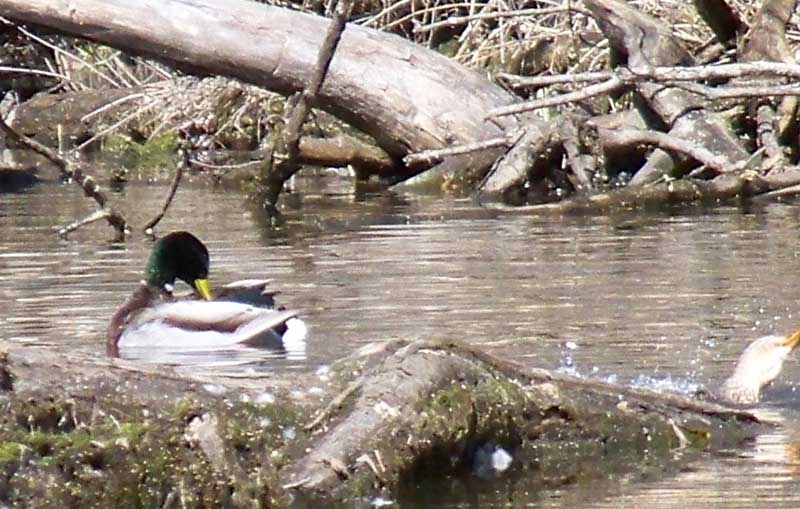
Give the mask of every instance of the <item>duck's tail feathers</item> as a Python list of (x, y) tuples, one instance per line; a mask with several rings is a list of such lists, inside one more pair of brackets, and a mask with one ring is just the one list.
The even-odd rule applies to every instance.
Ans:
[(282, 348), (282, 337), (287, 328), (287, 322), (297, 316), (297, 311), (276, 311), (270, 312), (260, 313), (256, 318), (240, 327), (236, 332), (238, 339), (238, 343), (250, 346), (274, 348)]

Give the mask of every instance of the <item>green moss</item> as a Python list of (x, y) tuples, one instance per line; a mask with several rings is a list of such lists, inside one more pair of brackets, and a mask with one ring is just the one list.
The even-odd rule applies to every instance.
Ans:
[(22, 449), (22, 445), (18, 443), (14, 442), (0, 442), (0, 463), (9, 463), (15, 461), (19, 458), (20, 453)]
[(167, 133), (142, 142), (139, 142), (124, 134), (117, 134), (109, 136), (104, 145), (104, 152), (112, 158), (116, 164), (125, 168), (134, 169), (145, 176), (152, 176), (154, 171), (172, 170), (175, 163), (178, 140), (174, 133)]
[(36, 455), (43, 457), (57, 454), (62, 451), (76, 447), (81, 447), (86, 445), (90, 440), (90, 436), (81, 431), (63, 434), (33, 431), (25, 435), (19, 435), (21, 441), (27, 446), (31, 448)]
[[(12, 412), (0, 418), (0, 463), (6, 460), (8, 485), (9, 503), (30, 499), (55, 500), (60, 506), (127, 507), (159, 507), (165, 505), (194, 507), (271, 506), (269, 485), (275, 485), (278, 473), (271, 460), (288, 461), (307, 446), (307, 435), (301, 428), (307, 417), (302, 408), (291, 403), (263, 405), (225, 401), (201, 403), (189, 397), (177, 401), (173, 408), (141, 410), (137, 405), (124, 411), (114, 400), (99, 397), (84, 409), (83, 402), (68, 407), (77, 417), (72, 429), (30, 430), (25, 412), (49, 406), (34, 398), (10, 407)], [(186, 440), (186, 427), (193, 419), (208, 412), (219, 419), (218, 431), (222, 440), (225, 465), (212, 464), (201, 449)], [(26, 454), (30, 461), (19, 462), (19, 453)], [(285, 433), (290, 427), (295, 431), (293, 436)], [(84, 412), (90, 407), (95, 411), (91, 415)]]
[(125, 423), (121, 423), (119, 429), (119, 434), (123, 437), (131, 439), (136, 439), (140, 438), (143, 434), (147, 432), (150, 427), (147, 423), (133, 422), (127, 422)]
[(202, 405), (195, 400), (190, 398), (181, 398), (176, 401), (171, 416), (175, 419), (180, 422), (188, 423), (193, 418), (203, 413)]

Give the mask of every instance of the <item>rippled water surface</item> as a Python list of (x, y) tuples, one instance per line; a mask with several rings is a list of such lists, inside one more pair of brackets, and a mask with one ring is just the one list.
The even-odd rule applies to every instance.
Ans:
[[(272, 231), (240, 195), (196, 184), (182, 188), (160, 230), (189, 229), (206, 242), (212, 257), (211, 284), (252, 277), (272, 277), (283, 305), (300, 310), (311, 330), (305, 354), (292, 357), (257, 352), (245, 359), (207, 358), (186, 360), (218, 369), (315, 370), (367, 343), (395, 338), (439, 338), (466, 342), (529, 365), (662, 390), (688, 393), (719, 384), (746, 343), (758, 335), (787, 332), (800, 324), (800, 205), (783, 204), (677, 212), (630, 212), (584, 217), (545, 216), (484, 210), (467, 201), (388, 195), (357, 197), (331, 180), (331, 185), (292, 199), (286, 227)], [(151, 245), (138, 234), (125, 244), (110, 243), (110, 229), (101, 222), (79, 231), (65, 241), (55, 235), (58, 227), (92, 211), (90, 202), (73, 186), (44, 183), (16, 193), (0, 193), (0, 338), (57, 349), (102, 352), (106, 320), (139, 280)], [(544, 491), (526, 486), (523, 479), (438, 486), (434, 493), (412, 495), (412, 501), (455, 507), (688, 507), (800, 507), (800, 435), (794, 382), (800, 380), (797, 362), (791, 359), (763, 409), (787, 426), (761, 436), (752, 448), (698, 460), (682, 471), (643, 480), (636, 476)], [(142, 224), (158, 209), (164, 186), (131, 185), (113, 198), (135, 224)]]

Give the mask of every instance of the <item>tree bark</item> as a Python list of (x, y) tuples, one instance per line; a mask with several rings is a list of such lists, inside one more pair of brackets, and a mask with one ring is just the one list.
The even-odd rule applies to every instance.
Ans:
[[(86, 38), (127, 51), (159, 59), (191, 72), (226, 75), (288, 95), (301, 90), (310, 76), (329, 21), (321, 17), (248, 1), (174, 0), (0, 0), (0, 9), (6, 17), (22, 23), (35, 23), (62, 33)], [(502, 136), (506, 128), (517, 123), (515, 118), (485, 121), (490, 109), (515, 102), (515, 97), (477, 73), (441, 55), (393, 35), (353, 25), (347, 25), (315, 106), (327, 110), (374, 137), (382, 148), (397, 158), (409, 153)], [(455, 168), (459, 170), (475, 161), (464, 161)], [(479, 161), (484, 167), (492, 162)]]
[(694, 0), (693, 2), (698, 12), (705, 22), (712, 30), (716, 36), (717, 40), (726, 47), (731, 47), (735, 45), (737, 36), (743, 34), (747, 28), (737, 12), (732, 8), (726, 0)]
[[(618, 0), (586, 0), (586, 5), (596, 17), (611, 46), (628, 57), (628, 66), (647, 68), (656, 66), (690, 64), (693, 60), (691, 56), (678, 42), (663, 23)], [(731, 165), (746, 160), (748, 155), (724, 123), (704, 109), (699, 97), (678, 89), (650, 83), (637, 84), (637, 91), (668, 128), (671, 135), (677, 138), (687, 139), (724, 157)], [(681, 164), (659, 149), (631, 181), (630, 185), (641, 185), (654, 181), (666, 173), (682, 172), (686, 162)]]
[[(796, 63), (792, 50), (789, 46), (786, 37), (786, 27), (797, 4), (797, 0), (765, 0), (757, 13), (750, 29), (744, 37), (739, 53), (740, 62), (771, 61), (792, 64)], [(778, 107), (774, 108), (767, 99), (762, 98), (757, 109), (762, 110), (761, 116), (776, 116), (773, 129), (768, 129), (770, 136), (766, 139), (759, 135), (761, 146), (767, 148), (767, 157), (771, 163), (779, 164), (784, 162), (775, 149), (779, 138), (787, 138), (797, 131), (795, 117), (799, 99), (795, 96), (788, 96), (780, 99)], [(768, 109), (776, 109), (776, 112), (763, 112)], [(777, 80), (763, 80), (768, 82)]]

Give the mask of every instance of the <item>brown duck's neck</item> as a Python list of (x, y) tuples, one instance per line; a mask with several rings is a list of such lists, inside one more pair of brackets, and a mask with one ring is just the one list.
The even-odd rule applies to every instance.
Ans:
[(106, 352), (108, 356), (115, 357), (119, 357), (119, 352), (118, 343), (125, 327), (129, 322), (138, 312), (152, 304), (169, 296), (164, 290), (146, 282), (142, 281), (133, 292), (119, 308), (114, 313), (107, 328), (106, 341)]

